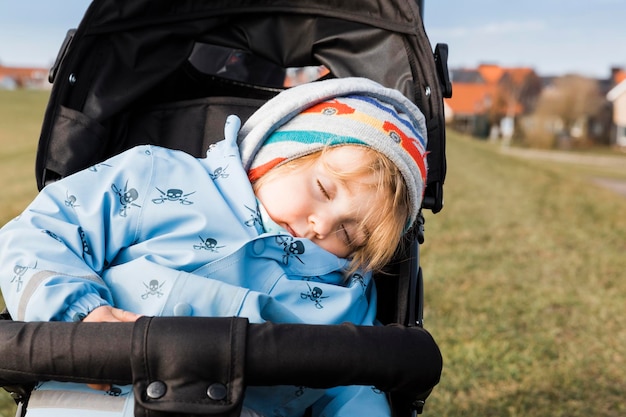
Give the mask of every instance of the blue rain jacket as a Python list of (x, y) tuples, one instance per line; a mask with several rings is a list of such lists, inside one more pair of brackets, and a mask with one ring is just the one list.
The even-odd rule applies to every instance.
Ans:
[[(7, 307), (17, 321), (70, 321), (79, 319), (98, 306), (111, 305), (143, 315), (166, 316), (242, 316), (255, 323), (263, 321), (320, 324), (352, 323), (371, 326), (375, 320), (375, 289), (369, 273), (356, 273), (346, 279), (344, 271), (349, 262), (322, 249), (307, 239), (297, 239), (285, 233), (266, 233), (254, 193), (242, 165), (234, 134), (212, 147), (205, 158), (197, 159), (185, 153), (152, 146), (139, 146), (45, 187), (24, 212), (0, 230), (0, 284)], [(298, 387), (250, 387), (244, 405), (266, 416), (299, 416), (307, 406), (315, 403), (320, 416), (382, 416), (390, 414), (385, 396), (369, 387), (344, 387), (325, 391)]]

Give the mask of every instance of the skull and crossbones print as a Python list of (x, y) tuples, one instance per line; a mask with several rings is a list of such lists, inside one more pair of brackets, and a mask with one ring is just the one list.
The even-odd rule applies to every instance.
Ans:
[(324, 308), (320, 301), (323, 299), (328, 298), (328, 296), (323, 296), (323, 290), (319, 287), (316, 286), (312, 288), (311, 287), (307, 281), (308, 291), (300, 293), (301, 299), (308, 299), (314, 302), (315, 308), (320, 309)]
[(13, 270), (14, 274), (13, 278), (11, 279), (10, 283), (15, 283), (16, 287), (16, 292), (20, 292), (22, 288), (23, 284), (23, 277), (26, 272), (28, 268), (23, 266), (17, 265), (15, 265)]
[(214, 170), (213, 173), (209, 174), (211, 179), (215, 181), (216, 180), (220, 178), (229, 178), (229, 174), (225, 172), (227, 171), (228, 166), (225, 167), (219, 167)]
[(249, 219), (245, 221), (245, 225), (249, 227), (253, 227), (257, 224), (262, 225), (261, 215), (259, 209), (253, 209), (247, 206), (245, 206), (250, 212), (250, 217)]
[(183, 205), (188, 205), (193, 204), (193, 201), (188, 200), (187, 197), (195, 193), (195, 191), (185, 194), (182, 189), (174, 188), (170, 188), (165, 192), (157, 187), (154, 187), (160, 192), (161, 196), (152, 200), (153, 203), (157, 204), (161, 204), (165, 202), (178, 202)]
[(276, 242), (283, 247), (284, 254), (282, 259), (284, 264), (288, 265), (291, 258), (294, 257), (303, 264), (305, 263), (302, 260), (298, 255), (302, 255), (305, 251), (305, 247), (303, 243), (299, 240), (297, 240), (290, 236), (280, 235), (275, 237)]
[(215, 239), (210, 237), (205, 239), (201, 236), (199, 236), (201, 243), (200, 245), (193, 245), (194, 249), (199, 250), (208, 250), (208, 251), (217, 253), (219, 249), (224, 247), (226, 246), (218, 246), (218, 241)]
[(126, 181), (124, 188), (120, 189), (114, 184), (111, 185), (112, 190), (118, 195), (119, 201), (122, 206), (120, 209), (120, 216), (125, 217), (127, 216), (127, 211), (132, 207), (130, 206), (142, 207), (135, 203), (139, 196), (138, 191), (134, 188), (128, 188), (128, 181)]
[(147, 284), (143, 283), (146, 288), (147, 291), (140, 297), (145, 300), (146, 299), (150, 296), (155, 296), (156, 294), (157, 298), (159, 298), (164, 295), (161, 289), (163, 287), (164, 283), (160, 284), (158, 280), (152, 280)]
[(66, 193), (66, 198), (64, 202), (65, 206), (72, 208), (75, 208), (80, 206), (77, 203), (77, 197), (74, 195), (69, 195), (69, 189)]

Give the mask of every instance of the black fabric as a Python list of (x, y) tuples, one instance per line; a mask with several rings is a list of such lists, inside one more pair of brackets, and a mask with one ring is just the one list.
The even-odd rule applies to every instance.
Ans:
[[(431, 46), (425, 32), (415, 2), (402, 0), (363, 0), (350, 2), (335, 0), (302, 0), (295, 2), (284, 0), (236, 0), (206, 1), (136, 0), (129, 2), (110, 0), (94, 0), (61, 58), (41, 134), (36, 169), (38, 187), (42, 188), (48, 181), (56, 179), (49, 171), (65, 174), (89, 166), (91, 160), (65, 168), (56, 166), (55, 161), (73, 159), (51, 156), (62, 144), (56, 124), (63, 107), (82, 113), (90, 125), (100, 125), (106, 133), (98, 145), (100, 149), (91, 153), (106, 157), (142, 139), (130, 136), (126, 124), (137, 109), (154, 104), (215, 96), (214, 84), (189, 72), (189, 59), (200, 62), (211, 58), (197, 56), (204, 43), (243, 51), (263, 59), (266, 63), (282, 68), (324, 64), (334, 77), (363, 76), (400, 90), (420, 107), (425, 115), (430, 134), (428, 148), (429, 173), (424, 207), (439, 212), (443, 200), (442, 187), (445, 176), (445, 137), (442, 94)], [(266, 98), (276, 93), (252, 83), (254, 76), (248, 81), (240, 79), (239, 88), (232, 96)], [(196, 136), (183, 139), (197, 142), (178, 146), (196, 148), (205, 138)], [(73, 132), (68, 142), (81, 133)]]
[(419, 262), (419, 244), (414, 238), (407, 238), (401, 245), (403, 250), (400, 255), (396, 256), (396, 260), (387, 265), (384, 271), (374, 275), (377, 291), (377, 319), (384, 324), (400, 323), (409, 326), (422, 326), (421, 319), (421, 306), (415, 304), (423, 299), (421, 280)]
[(430, 334), (423, 329), (394, 325), (381, 327), (359, 326), (345, 324), (332, 326), (320, 325), (298, 325), (266, 323), (262, 325), (250, 325), (248, 340), (246, 381), (251, 385), (277, 385), (289, 381), (289, 385), (301, 385), (321, 388), (342, 385), (374, 385), (384, 391), (403, 391), (422, 392), (430, 389), (438, 383), (442, 366), (442, 358), (438, 348)]
[(438, 383), (442, 367), (442, 358), (437, 345), (429, 333), (421, 328), (396, 325), (377, 327), (351, 325), (249, 324), (245, 318), (189, 318), (142, 317), (135, 323), (108, 323), (20, 322), (0, 320), (0, 357), (5, 358), (0, 365), (0, 385), (5, 385), (50, 380), (82, 382), (108, 382), (120, 384), (134, 383), (139, 399), (151, 381), (160, 380), (173, 387), (171, 395), (177, 395), (177, 387), (182, 387), (182, 396), (187, 398), (186, 386), (196, 393), (203, 384), (220, 382), (232, 388), (232, 403), (238, 402), (244, 379), (247, 385), (302, 385), (320, 388), (356, 384), (374, 385), (385, 391), (424, 393)]
[(81, 112), (61, 106), (57, 114), (53, 129), (50, 135), (48, 144), (50, 155), (48, 159), (48, 180), (55, 180), (75, 172), (77, 167), (85, 167), (94, 164), (102, 159), (104, 154), (103, 142), (105, 135), (105, 130), (102, 125), (90, 119)]
[[(242, 404), (245, 386), (244, 381), (244, 367), (246, 360), (246, 341), (248, 321), (242, 318), (203, 320), (190, 318), (141, 318), (134, 328), (131, 361), (135, 399), (135, 417), (183, 416), (191, 415), (234, 417), (239, 416)], [(223, 390), (223, 395), (211, 397), (208, 393), (210, 388)], [(157, 398), (150, 392), (155, 390), (155, 385), (159, 389)]]
[(132, 382), (132, 375), (130, 367), (131, 340), (134, 323), (101, 323), (21, 322), (0, 320), (0, 386), (34, 383), (41, 380), (50, 380), (84, 382), (94, 382), (103, 381), (121, 384), (126, 384)]

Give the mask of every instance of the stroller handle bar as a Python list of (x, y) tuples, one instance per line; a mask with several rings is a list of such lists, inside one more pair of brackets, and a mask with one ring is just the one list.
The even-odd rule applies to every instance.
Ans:
[[(227, 411), (241, 406), (245, 385), (291, 385), (321, 388), (344, 385), (373, 385), (386, 392), (401, 393), (413, 401), (427, 395), (438, 382), (442, 368), (442, 357), (435, 341), (424, 328), (396, 325), (378, 326), (282, 324), (267, 323), (251, 325), (246, 318), (162, 317), (143, 317), (133, 323), (85, 323), (0, 321), (0, 357), (14, 359), (0, 364), (0, 386), (31, 384), (44, 380), (95, 383), (132, 384), (136, 399), (136, 406), (167, 413), (175, 410), (179, 413), (216, 415), (215, 411)], [(218, 386), (223, 394), (217, 401), (206, 393)], [(153, 395), (155, 384), (160, 384), (162, 394), (157, 398)]]

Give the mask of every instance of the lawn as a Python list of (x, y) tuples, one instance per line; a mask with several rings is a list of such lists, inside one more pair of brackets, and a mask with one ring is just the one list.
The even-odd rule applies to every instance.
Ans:
[[(498, 146), (450, 133), (448, 145), (448, 175), (445, 187), (445, 208), (438, 214), (426, 213), (426, 241), (422, 249), (426, 296), (425, 324), (438, 341), (444, 357), (444, 369), (441, 381), (426, 404), (424, 416), (451, 417), (463, 416), (478, 417), (530, 416), (537, 417), (620, 417), (625, 415), (626, 370), (626, 279), (626, 197), (594, 185), (591, 179), (601, 177), (626, 180), (626, 156), (617, 154), (625, 162), (611, 167), (595, 167), (580, 163), (558, 163), (538, 158), (525, 158), (502, 152)], [(2, 224), (19, 212), (35, 194), (33, 166), (35, 148), (47, 94), (31, 92), (0, 92), (0, 166), (4, 191), (0, 201), (0, 217)], [(11, 417), (14, 408), (5, 394), (0, 401), (0, 416)]]
[(426, 324), (440, 344), (445, 363), (441, 382), (427, 404), (426, 415), (447, 416), (595, 416), (622, 416), (626, 414), (625, 392), (626, 318), (624, 307), (626, 299), (626, 197), (592, 185), (591, 179), (601, 175), (626, 180), (626, 158), (613, 168), (521, 158), (500, 151), (499, 147), (450, 134), (448, 150), (449, 172), (445, 188), (446, 204), (442, 213), (427, 216), (427, 235), (422, 257), (426, 283)]
[(22, 210), (37, 192), (34, 172), (34, 159), (45, 109), (49, 96), (49, 92), (35, 91), (6, 91), (0, 90), (0, 179), (3, 191), (0, 195), (0, 224), (4, 224), (12, 217)]

